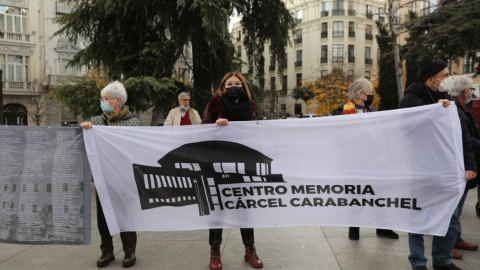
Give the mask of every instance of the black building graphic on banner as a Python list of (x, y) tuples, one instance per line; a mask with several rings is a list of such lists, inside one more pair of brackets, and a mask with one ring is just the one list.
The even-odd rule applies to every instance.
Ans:
[(205, 141), (194, 143), (186, 144), (171, 151), (157, 161), (161, 167), (155, 167), (133, 164), (134, 175), (139, 195), (142, 210), (165, 206), (173, 206), (177, 207), (198, 204), (200, 216), (209, 215), (210, 211), (223, 210), (219, 186), (223, 184), (246, 183), (284, 182), (282, 174), (271, 174), (271, 159), (258, 151), (241, 144), (225, 141)]

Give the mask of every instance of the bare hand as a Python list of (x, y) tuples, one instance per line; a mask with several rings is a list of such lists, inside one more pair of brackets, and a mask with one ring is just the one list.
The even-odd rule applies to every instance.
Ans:
[(477, 175), (477, 173), (473, 171), (466, 171), (465, 173), (465, 177), (466, 181), (468, 181), (475, 178)]
[(438, 103), (443, 103), (443, 107), (448, 107), (450, 105), (450, 101), (447, 99), (440, 99), (439, 98)]
[(223, 126), (229, 125), (228, 124), (228, 119), (220, 118), (218, 119), (217, 119), (215, 123), (218, 125)]
[(92, 126), (90, 122), (88, 121), (84, 121), (86, 122), (82, 122), (80, 125), (80, 127), (82, 127), (84, 129), (88, 129), (92, 128)]

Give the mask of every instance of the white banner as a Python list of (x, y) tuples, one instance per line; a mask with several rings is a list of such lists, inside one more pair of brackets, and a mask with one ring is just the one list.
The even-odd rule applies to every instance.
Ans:
[(353, 226), (390, 229), (426, 234), (445, 235), (452, 214), (465, 188), (461, 131), (456, 108), (452, 105), (445, 109), (439, 104), (414, 108), (364, 114), (302, 119), (230, 122), (228, 126), (205, 125), (166, 127), (127, 127), (97, 126), (85, 131), (85, 142), (89, 160), (108, 225), (112, 235), (122, 231), (171, 231), (235, 227), (318, 226)]

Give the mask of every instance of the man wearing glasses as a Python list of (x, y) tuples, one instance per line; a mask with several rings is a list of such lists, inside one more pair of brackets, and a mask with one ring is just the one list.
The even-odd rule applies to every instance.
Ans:
[(171, 126), (190, 125), (201, 124), (201, 119), (197, 111), (189, 107), (190, 101), (190, 97), (189, 93), (183, 92), (179, 94), (178, 99), (179, 107), (172, 109), (167, 116), (165, 121), (164, 126)]

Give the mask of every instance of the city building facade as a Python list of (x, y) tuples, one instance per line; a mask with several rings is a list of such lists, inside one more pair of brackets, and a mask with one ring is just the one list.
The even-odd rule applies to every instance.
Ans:
[[(346, 75), (356, 78), (365, 77), (376, 81), (378, 74), (377, 61), (379, 52), (375, 36), (378, 32), (375, 20), (385, 21), (385, 0), (328, 0), (322, 1), (300, 0), (293, 1), (285, 1), (286, 6), (296, 18), (297, 25), (293, 34), (290, 38), (292, 45), (287, 47), (287, 64), (279, 75), (278, 66), (270, 56), (268, 43), (265, 47), (265, 71), (266, 89), (279, 91), (277, 106), (274, 113), (277, 117), (281, 115), (296, 115), (314, 112), (317, 105), (313, 104), (307, 107), (305, 101), (292, 99), (292, 90), (305, 82), (317, 79), (328, 74), (335, 68), (342, 69)], [(237, 51), (237, 56), (241, 56), (243, 62), (248, 63), (241, 33), (241, 24), (235, 24), (232, 30), (232, 40)], [(243, 73), (248, 73), (248, 65), (241, 68)]]
[(0, 63), (2, 71), (3, 101), (4, 119), (5, 125), (56, 125), (76, 123), (77, 119), (65, 108), (63, 108), (45, 96), (46, 92), (49, 88), (67, 80), (71, 76), (78, 76), (82, 75), (82, 70), (66, 67), (67, 64), (81, 48), (82, 44), (72, 44), (66, 38), (53, 35), (60, 27), (52, 22), (54, 18), (68, 13), (71, 9), (66, 4), (51, 0), (0, 0), (0, 32), (4, 33), (0, 38)]

